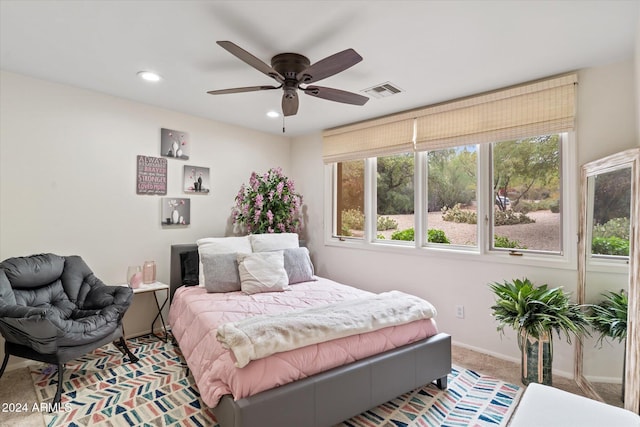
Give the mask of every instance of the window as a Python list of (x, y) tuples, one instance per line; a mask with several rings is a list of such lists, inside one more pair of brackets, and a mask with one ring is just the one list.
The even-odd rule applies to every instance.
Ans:
[(520, 263), (524, 254), (533, 263), (547, 263), (554, 259), (569, 265), (577, 263), (576, 248), (563, 242), (574, 242), (577, 234), (575, 216), (576, 194), (575, 171), (576, 153), (574, 135), (577, 74), (570, 73), (328, 130), (323, 133), (323, 159), (332, 180), (325, 180), (327, 193), (326, 216), (333, 218), (331, 234), (325, 236), (359, 237), (358, 245), (393, 250), (419, 250), (425, 253), (475, 253)]
[(334, 210), (334, 225), (332, 234), (335, 236), (362, 238), (364, 231), (364, 198), (365, 194), (364, 179), (364, 160), (351, 161), (336, 163)]
[(428, 192), (427, 201), (427, 233), (425, 237), (425, 241), (432, 244), (446, 244), (466, 246), (477, 246), (477, 186), (478, 152), (476, 144), (455, 148), (439, 150), (428, 152), (427, 183)]
[(377, 212), (376, 239), (383, 240), (414, 241), (414, 173), (415, 165), (413, 153), (404, 153), (396, 155), (377, 158), (376, 164), (377, 174), (376, 204)]
[(539, 251), (558, 253), (562, 252), (561, 212), (561, 136), (557, 134), (492, 143), (493, 197), (495, 206), (492, 210), (493, 224), (493, 237), (492, 248), (497, 249)]

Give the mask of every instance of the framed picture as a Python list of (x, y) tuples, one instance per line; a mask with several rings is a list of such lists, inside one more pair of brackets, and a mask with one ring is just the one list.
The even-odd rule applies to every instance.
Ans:
[(162, 128), (161, 129), (161, 155), (165, 157), (169, 157), (184, 160), (189, 160), (190, 146), (188, 134), (186, 132)]
[(185, 165), (184, 168), (184, 179), (183, 190), (187, 193), (208, 194), (210, 190), (209, 177), (210, 176), (209, 169), (210, 168)]
[(153, 194), (166, 195), (167, 191), (167, 159), (141, 155), (137, 155), (137, 170), (136, 193), (139, 194)]
[(162, 200), (162, 225), (186, 225), (190, 224), (190, 198), (176, 198), (164, 197)]

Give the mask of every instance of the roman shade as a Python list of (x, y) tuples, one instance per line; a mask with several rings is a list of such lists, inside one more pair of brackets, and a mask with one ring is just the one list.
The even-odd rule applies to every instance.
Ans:
[(574, 130), (575, 101), (577, 74), (570, 74), (514, 87), (426, 108), (416, 111), (416, 151), (433, 150), (471, 144), (504, 141)]
[(332, 163), (411, 151), (426, 151), (465, 145), (509, 140), (574, 130), (577, 74), (571, 73), (426, 107), (351, 125), (331, 129), (323, 132), (323, 159), (325, 163)]
[(414, 114), (403, 114), (369, 121), (328, 130), (323, 133), (323, 159), (325, 163), (341, 162), (346, 161), (413, 151), (414, 147)]

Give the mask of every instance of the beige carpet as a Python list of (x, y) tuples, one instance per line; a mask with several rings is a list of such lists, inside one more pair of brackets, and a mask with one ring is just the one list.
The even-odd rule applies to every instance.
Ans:
[[(497, 358), (456, 346), (452, 346), (453, 364), (483, 373), (513, 384), (520, 385), (520, 369), (519, 364), (502, 360)], [(0, 404), (9, 403), (25, 405), (30, 409), (37, 400), (28, 367), (7, 372), (0, 379)], [(42, 414), (38, 412), (16, 413), (0, 412), (0, 426), (5, 427), (11, 426), (22, 427), (44, 427), (44, 420)], [(572, 380), (555, 376), (553, 380), (555, 387), (577, 394), (582, 394)]]

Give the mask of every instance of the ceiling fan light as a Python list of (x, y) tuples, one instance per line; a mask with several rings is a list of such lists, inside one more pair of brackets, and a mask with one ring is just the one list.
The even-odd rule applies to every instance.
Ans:
[(270, 111), (269, 111), (265, 114), (270, 118), (278, 118), (280, 115), (280, 113), (276, 111), (272, 110)]
[(155, 82), (161, 81), (162, 77), (156, 73), (149, 71), (139, 71), (137, 74), (140, 78), (146, 81)]

